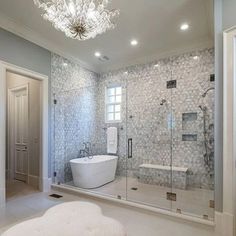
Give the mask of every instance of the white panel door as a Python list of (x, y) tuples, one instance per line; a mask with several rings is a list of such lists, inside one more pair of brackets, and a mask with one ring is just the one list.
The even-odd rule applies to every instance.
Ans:
[(12, 136), (13, 136), (11, 144), (13, 146), (12, 150), (14, 165), (14, 177), (15, 179), (27, 182), (28, 180), (28, 147), (28, 136), (29, 122), (28, 113), (29, 115), (28, 109), (29, 105), (28, 90), (28, 85), (17, 88), (11, 89), (10, 111), (10, 116), (12, 132)]

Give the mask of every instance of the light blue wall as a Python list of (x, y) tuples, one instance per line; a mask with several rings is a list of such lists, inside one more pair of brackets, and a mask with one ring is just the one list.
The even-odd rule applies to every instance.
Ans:
[[(0, 27), (0, 60), (22, 67), (42, 74), (46, 75), (50, 78), (51, 75), (51, 52), (28, 41), (5, 30)], [(50, 173), (51, 164), (50, 157), (49, 159), (49, 177)], [(51, 89), (50, 83), (50, 79), (49, 80), (49, 95), (50, 93), (50, 87)], [(49, 121), (49, 128), (50, 126), (50, 119)], [(50, 111), (50, 105), (49, 106), (49, 113)], [(50, 143), (49, 145), (50, 148)], [(50, 149), (49, 152), (50, 154)], [(50, 138), (49, 141), (50, 142)]]
[(26, 68), (45, 75), (50, 76), (51, 64), (51, 53), (47, 50), (36, 45), (22, 38), (0, 28), (0, 60), (2, 60), (21, 67)]
[(222, 10), (223, 8), (222, 18), (223, 28), (224, 30), (236, 25), (236, 0), (223, 0), (222, 3), (223, 3)]

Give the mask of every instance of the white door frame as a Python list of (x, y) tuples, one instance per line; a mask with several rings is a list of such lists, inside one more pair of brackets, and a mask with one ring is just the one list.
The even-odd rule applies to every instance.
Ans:
[(235, 225), (236, 202), (235, 204), (236, 196), (236, 26), (224, 31), (224, 79), (223, 77), (224, 85), (224, 93), (223, 97), (224, 101), (223, 106), (224, 104), (223, 128), (224, 126), (223, 137), (223, 213), (225, 217), (223, 224), (225, 229), (228, 228), (229, 231), (224, 235), (235, 235)]
[(41, 135), (42, 139), (40, 161), (40, 172), (39, 181), (40, 191), (45, 191), (43, 192), (49, 191), (51, 182), (51, 180), (48, 176), (48, 116), (48, 76), (43, 75), (36, 72), (25, 69), (2, 61), (0, 61), (0, 207), (5, 205), (6, 199), (5, 195), (6, 189), (5, 185), (6, 177), (6, 128), (7, 130), (6, 121), (7, 104), (6, 97), (7, 96), (6, 79), (7, 71), (18, 74), (30, 77), (37, 80), (41, 81), (41, 105), (42, 109), (41, 118)]

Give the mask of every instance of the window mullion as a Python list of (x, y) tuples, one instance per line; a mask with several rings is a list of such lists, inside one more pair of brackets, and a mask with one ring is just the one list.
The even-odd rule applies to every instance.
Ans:
[[(109, 122), (120, 122), (121, 120), (121, 112), (122, 94), (121, 87), (113, 87), (115, 88), (107, 88), (106, 92), (105, 105), (105, 111), (106, 121)], [(116, 107), (117, 105), (120, 106), (119, 111), (116, 111)], [(112, 89), (114, 89), (114, 93), (113, 91), (112, 94), (109, 94), (111, 90)], [(117, 100), (117, 97), (119, 97), (119, 102), (115, 101)], [(109, 102), (112, 101), (114, 102)]]

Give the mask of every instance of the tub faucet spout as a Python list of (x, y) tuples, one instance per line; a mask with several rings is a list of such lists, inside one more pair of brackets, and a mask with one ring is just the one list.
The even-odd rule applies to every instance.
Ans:
[(80, 159), (81, 158), (86, 157), (86, 155), (89, 156), (89, 152), (88, 151), (84, 149), (80, 149), (79, 154)]
[(90, 155), (91, 153), (91, 143), (89, 142), (85, 143), (85, 141), (83, 144), (84, 148), (82, 149), (80, 149), (79, 154), (79, 158), (88, 157), (88, 158), (92, 158), (92, 155)]

